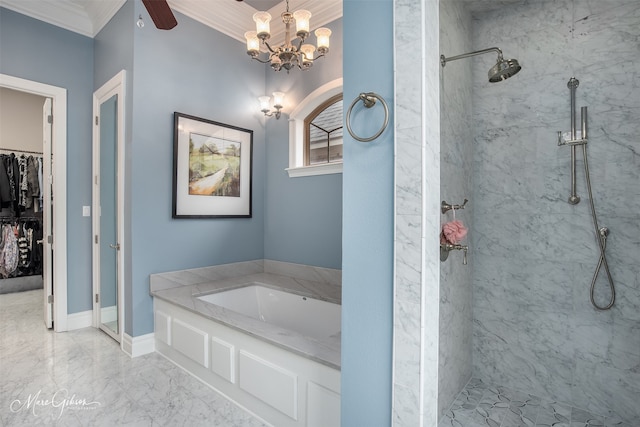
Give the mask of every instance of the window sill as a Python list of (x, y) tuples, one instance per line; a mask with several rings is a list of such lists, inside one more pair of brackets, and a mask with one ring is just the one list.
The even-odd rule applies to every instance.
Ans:
[(285, 169), (288, 173), (290, 178), (321, 175), (334, 174), (342, 173), (343, 169), (343, 162), (337, 162), (335, 163), (330, 163), (317, 165), (297, 167), (289, 168)]

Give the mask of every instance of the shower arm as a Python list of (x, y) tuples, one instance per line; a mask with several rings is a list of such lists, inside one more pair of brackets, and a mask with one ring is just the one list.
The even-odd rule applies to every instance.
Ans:
[(472, 52), (454, 56), (447, 58), (443, 55), (440, 56), (440, 61), (443, 68), (447, 64), (445, 63), (452, 61), (466, 58), (491, 52), (498, 52), (498, 61), (503, 61), (503, 54), (501, 49), (497, 47), (493, 47), (489, 48)]

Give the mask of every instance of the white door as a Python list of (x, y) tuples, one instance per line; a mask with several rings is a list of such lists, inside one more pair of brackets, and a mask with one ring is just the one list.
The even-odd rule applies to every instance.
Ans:
[(43, 185), (44, 189), (43, 200), (43, 271), (44, 293), (44, 322), (47, 328), (53, 328), (53, 303), (52, 256), (53, 258), (52, 243), (47, 236), (52, 236), (52, 181), (51, 177), (52, 149), (52, 100), (46, 97), (43, 109)]

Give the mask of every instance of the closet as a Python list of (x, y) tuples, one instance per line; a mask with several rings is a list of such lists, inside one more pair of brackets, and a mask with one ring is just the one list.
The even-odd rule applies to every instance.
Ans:
[(46, 98), (5, 88), (0, 88), (1, 127), (0, 136), (0, 293), (17, 292), (43, 288), (43, 198), (44, 194), (43, 173), (43, 142), (42, 109)]

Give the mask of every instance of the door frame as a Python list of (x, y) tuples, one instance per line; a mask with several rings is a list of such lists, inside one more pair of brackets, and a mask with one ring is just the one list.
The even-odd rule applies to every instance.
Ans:
[(18, 91), (25, 92), (52, 99), (53, 117), (51, 150), (55, 160), (52, 165), (53, 191), (54, 202), (51, 214), (53, 218), (52, 232), (53, 242), (48, 243), (48, 236), (44, 236), (44, 249), (53, 251), (53, 292), (54, 296), (53, 307), (53, 327), (56, 332), (68, 331), (67, 291), (67, 173), (67, 89), (0, 73), (0, 86)]
[[(122, 70), (97, 90), (93, 93), (93, 118), (100, 117), (100, 105), (117, 94), (117, 132), (117, 157), (116, 161), (117, 175), (116, 194), (117, 192), (116, 235), (120, 248), (117, 252), (117, 269), (116, 273), (117, 285), (117, 303), (118, 331), (117, 338), (122, 349), (124, 341), (125, 310), (124, 273), (125, 248), (127, 247), (124, 241), (124, 211), (125, 169), (124, 160), (125, 138), (125, 95), (126, 71)], [(93, 326), (100, 329), (100, 303), (96, 301), (96, 296), (100, 295), (100, 248), (98, 244), (101, 240), (100, 229), (100, 131), (99, 121), (93, 121), (93, 152), (92, 156), (93, 178), (92, 204), (93, 214), (93, 248), (92, 252), (93, 288)]]

